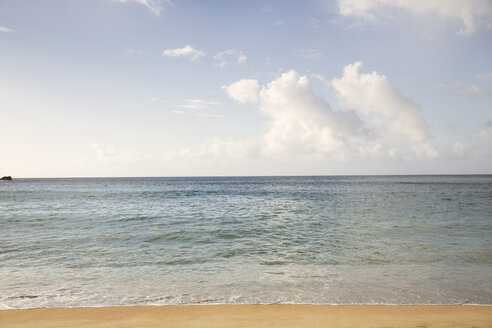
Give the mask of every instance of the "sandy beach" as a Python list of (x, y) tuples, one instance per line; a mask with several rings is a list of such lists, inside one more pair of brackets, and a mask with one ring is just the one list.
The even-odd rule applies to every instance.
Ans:
[(257, 328), (266, 327), (308, 327), (312, 328), (321, 327), (410, 327), (417, 328), (460, 327), (481, 328), (492, 327), (492, 306), (440, 306), (428, 305), (406, 306), (368, 306), (364, 305), (348, 306), (316, 305), (191, 305), (187, 306), (139, 306), (88, 308), (48, 308), (13, 310), (0, 310), (0, 324), (1, 328), (34, 327), (39, 328), (48, 327), (52, 328), (85, 327), (205, 327), (253, 327)]

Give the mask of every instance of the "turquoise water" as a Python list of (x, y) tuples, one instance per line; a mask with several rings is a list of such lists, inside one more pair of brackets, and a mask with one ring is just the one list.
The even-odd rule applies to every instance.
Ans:
[(0, 309), (57, 306), (81, 306), (165, 304), (254, 303), (403, 304), (446, 304), (467, 303), (492, 304), (492, 176), (256, 177), (204, 178), (16, 179), (12, 181), (0, 181)]

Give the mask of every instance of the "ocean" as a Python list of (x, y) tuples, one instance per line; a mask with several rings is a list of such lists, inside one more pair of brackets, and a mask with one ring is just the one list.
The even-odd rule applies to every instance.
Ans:
[(492, 304), (492, 175), (467, 176), (346, 176), (266, 177), (129, 178), (17, 179), (0, 182), (0, 308), (73, 307), (122, 305), (296, 303), (351, 304)]

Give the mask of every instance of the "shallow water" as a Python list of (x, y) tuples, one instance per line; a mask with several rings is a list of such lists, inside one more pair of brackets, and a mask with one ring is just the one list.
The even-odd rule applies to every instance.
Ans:
[(492, 304), (492, 176), (393, 176), (313, 177), (164, 178), (52, 179), (18, 179), (0, 182), (0, 308), (153, 304), (262, 303), (399, 304), (446, 304), (467, 303)]

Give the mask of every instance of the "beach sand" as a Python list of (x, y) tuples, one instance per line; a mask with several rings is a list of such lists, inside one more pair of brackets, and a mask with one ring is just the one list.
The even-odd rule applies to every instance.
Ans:
[(14, 310), (0, 310), (0, 328), (27, 328), (34, 327), (39, 328), (48, 327), (53, 328), (86, 327), (102, 328), (109, 327), (225, 327), (229, 328), (242, 327), (260, 328), (264, 327), (301, 328), (334, 327), (338, 328), (351, 327), (410, 327), (415, 328), (462, 327), (479, 328), (492, 327), (492, 306), (459, 305), (451, 306), (420, 305), (416, 306), (368, 306), (364, 305), (344, 306), (322, 305), (187, 305), (183, 306), (138, 306), (87, 308), (49, 308)]

